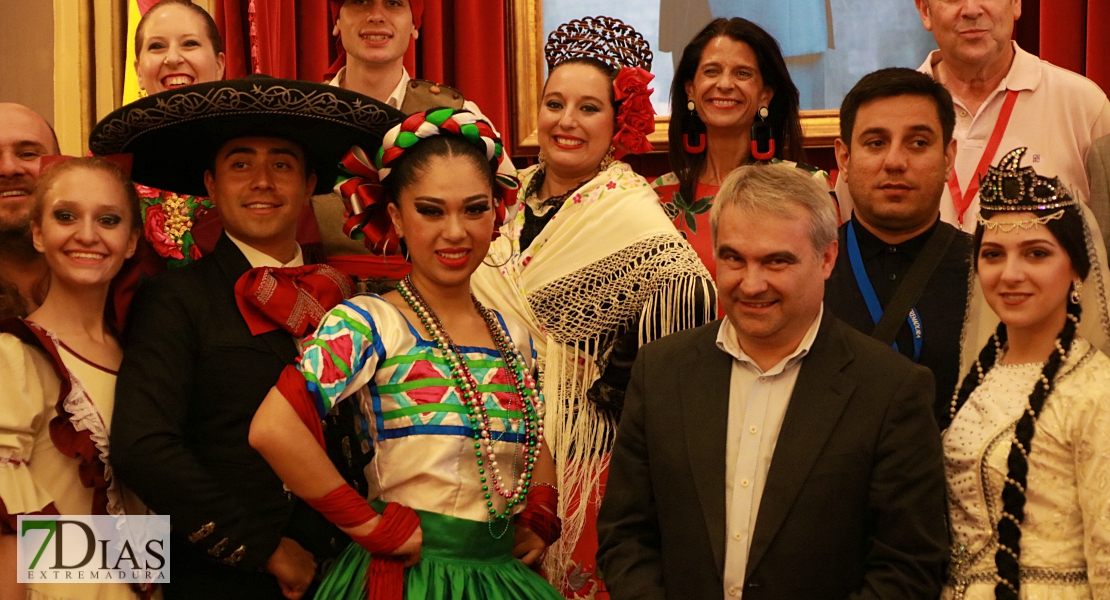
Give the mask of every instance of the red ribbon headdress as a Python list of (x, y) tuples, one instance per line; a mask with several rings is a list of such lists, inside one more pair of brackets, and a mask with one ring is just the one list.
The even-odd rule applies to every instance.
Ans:
[(341, 173), (333, 190), (344, 200), (348, 216), (343, 227), (344, 233), (352, 239), (363, 240), (367, 248), (376, 254), (400, 255), (400, 240), (396, 234), (386, 208), (391, 200), (386, 196), (382, 183), (407, 150), (427, 138), (443, 135), (458, 136), (483, 150), (499, 185), (505, 190), (500, 201), (495, 201), (495, 232), (510, 218), (517, 205), (516, 191), (520, 182), (514, 177), (496, 171), (503, 154), (503, 146), (489, 121), (466, 110), (442, 108), (413, 114), (386, 133), (381, 147), (371, 159), (360, 147), (353, 147), (341, 161)]
[(599, 61), (619, 72), (614, 82), (614, 100), (618, 104), (616, 117), (617, 127), (613, 139), (615, 158), (619, 159), (628, 154), (648, 153), (652, 148), (646, 136), (655, 131), (655, 112), (649, 96), (655, 91), (646, 86), (654, 77), (650, 72), (653, 56), (648, 43), (634, 28), (615, 18), (598, 16), (573, 20), (560, 26), (551, 33), (545, 46), (545, 57), (550, 71), (567, 60), (578, 58), (588, 58)]

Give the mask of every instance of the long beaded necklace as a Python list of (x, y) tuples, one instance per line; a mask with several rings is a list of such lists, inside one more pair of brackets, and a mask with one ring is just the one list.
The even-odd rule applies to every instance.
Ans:
[[(472, 294), (471, 299), (485, 323), (505, 365), (505, 372), (520, 401), (525, 434), (525, 465), (518, 477), (516, 469), (519, 453), (514, 451), (514, 463), (510, 478), (516, 479), (507, 485), (502, 477), (494, 448), (494, 440), (484, 398), (462, 352), (453, 341), (437, 315), (413, 284), (409, 275), (397, 285), (397, 290), (419, 319), (433, 340), (444, 354), (466, 407), (469, 421), (474, 430), (474, 446), (480, 480), (488, 512), (488, 522), (491, 536), (499, 540), (507, 531), (513, 507), (523, 501), (531, 485), (532, 474), (542, 446), (543, 425), (536, 412), (534, 400), (537, 396), (535, 381), (526, 375), (524, 359), (491, 310), (484, 307)], [(492, 483), (494, 493), (506, 500), (506, 507), (499, 516), (489, 488)], [(498, 535), (492, 531), (492, 521), (496, 518), (506, 518), (505, 529)]]

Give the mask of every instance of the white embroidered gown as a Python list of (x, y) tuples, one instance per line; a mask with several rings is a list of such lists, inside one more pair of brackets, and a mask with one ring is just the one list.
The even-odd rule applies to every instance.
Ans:
[[(1037, 424), (1029, 457), (1025, 515), (1022, 531), (1020, 564), (1022, 573), (1021, 598), (1031, 600), (1110, 599), (1110, 359), (1083, 340), (1076, 339)], [(1002, 513), (1001, 497), (1015, 425), (1027, 405), (1029, 395), (1040, 376), (1043, 364), (996, 365), (967, 401), (943, 436), (951, 533), (953, 548), (949, 582), (944, 588), (941, 599), (994, 600), (997, 525)]]

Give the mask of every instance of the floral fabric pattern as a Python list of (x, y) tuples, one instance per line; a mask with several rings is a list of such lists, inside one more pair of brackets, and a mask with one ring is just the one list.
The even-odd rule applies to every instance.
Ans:
[(144, 225), (144, 235), (158, 254), (167, 260), (167, 266), (172, 268), (186, 265), (200, 258), (201, 253), (193, 238), (192, 227), (214, 204), (209, 199), (188, 195), (182, 196), (175, 193), (135, 184), (141, 203), (141, 214)]

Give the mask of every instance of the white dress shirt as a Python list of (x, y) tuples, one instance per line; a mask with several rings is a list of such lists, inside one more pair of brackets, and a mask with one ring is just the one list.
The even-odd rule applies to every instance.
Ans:
[[(404, 100), (406, 90), (411, 77), (403, 67), (401, 77), (397, 85), (386, 100), (386, 103), (391, 107), (399, 110)], [(342, 66), (330, 83), (330, 85), (346, 89), (345, 82), (345, 78), (346, 66)]]
[(722, 321), (716, 344), (723, 351), (733, 357), (731, 373), (727, 431), (725, 488), (726, 498), (726, 542), (724, 566), (724, 592), (728, 598), (740, 598), (742, 594), (752, 535), (755, 526), (762, 494), (780, 430), (802, 363), (816, 337), (824, 311), (823, 306), (794, 352), (765, 372), (741, 349), (734, 327), (727, 318)]
[(227, 234), (229, 239), (237, 246), (247, 259), (252, 268), (269, 267), (273, 268), (296, 267), (304, 266), (303, 254), (299, 245), (297, 245), (295, 255), (293, 259), (287, 263), (282, 263), (276, 259), (268, 255), (237, 239), (231, 235)]

